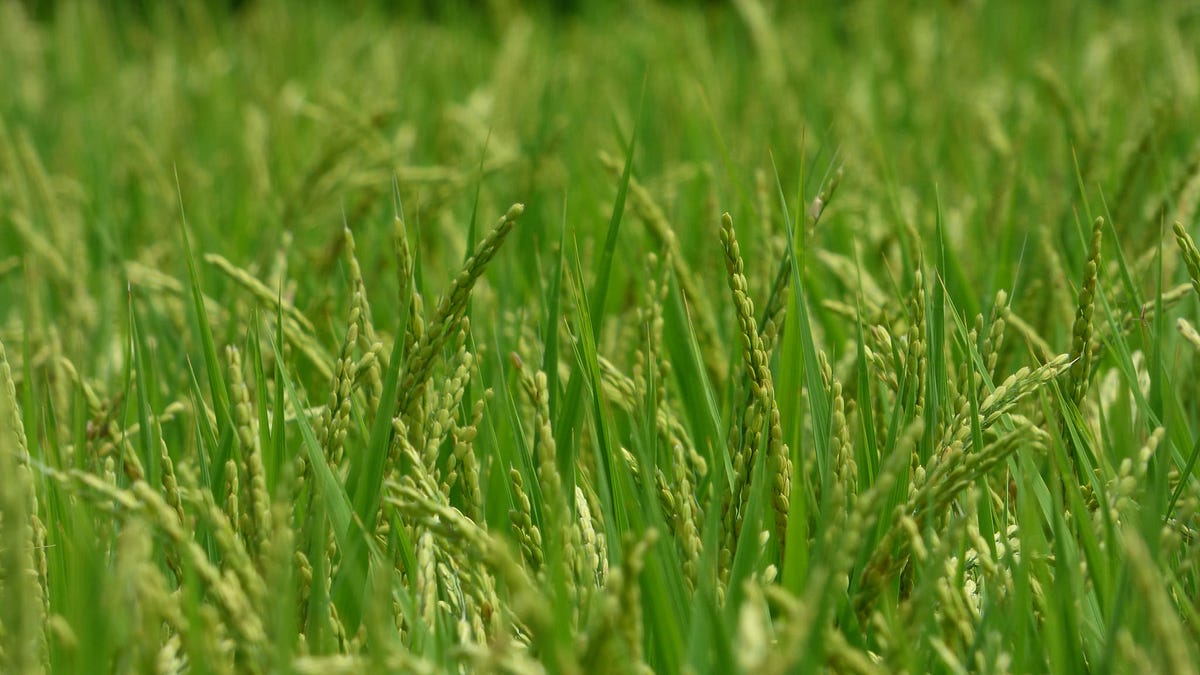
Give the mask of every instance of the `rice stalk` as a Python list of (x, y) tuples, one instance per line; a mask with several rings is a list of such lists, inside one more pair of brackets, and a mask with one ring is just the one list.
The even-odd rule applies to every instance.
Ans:
[(459, 323), (466, 309), (467, 300), (473, 287), (487, 265), (495, 255), (524, 209), (523, 204), (514, 204), (500, 220), (490, 234), (482, 240), (456, 277), (439, 303), (432, 318), (427, 322), (425, 331), (410, 353), (405, 368), (401, 388), (401, 395), (397, 408), (399, 414), (407, 416), (415, 404), (424, 394), (435, 358), (449, 337), (457, 331)]
[(1200, 253), (1190, 235), (1180, 222), (1176, 221), (1173, 227), (1174, 234), (1187, 268), (1192, 286), (1200, 295)]
[(1072, 401), (1078, 406), (1082, 403), (1086, 394), (1092, 368), (1092, 338), (1093, 332), (1092, 319), (1094, 310), (1098, 271), (1101, 261), (1101, 245), (1104, 222), (1102, 218), (1097, 218), (1093, 225), (1083, 282), (1080, 288), (1078, 304), (1073, 327), (1071, 349), (1069, 353), (1072, 363), (1067, 389)]
[(775, 513), (775, 531), (780, 550), (784, 551), (791, 490), (791, 463), (787, 446), (783, 441), (779, 412), (775, 399), (774, 386), (766, 352), (759, 334), (744, 272), (744, 267), (731, 217), (727, 213), (722, 216), (721, 238), (726, 260), (727, 282), (732, 294), (741, 332), (742, 353), (753, 401), (741, 414), (741, 422), (735, 422), (733, 435), (735, 439), (733, 489), (723, 504), (725, 535), (722, 561), (723, 569), (727, 570), (739, 536), (749, 493), (749, 482), (764, 425), (767, 433), (766, 451), (771, 500)]

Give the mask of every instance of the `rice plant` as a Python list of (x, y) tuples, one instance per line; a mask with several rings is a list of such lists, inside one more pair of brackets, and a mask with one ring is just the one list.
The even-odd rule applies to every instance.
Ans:
[(894, 3), (486, 3), (405, 9), (370, 3), (122, 5), (0, 2), (0, 328), (0, 672), (321, 673), (396, 672), (1195, 672), (1200, 642), (1200, 485), (1198, 172), (1196, 20), (1189, 4)]

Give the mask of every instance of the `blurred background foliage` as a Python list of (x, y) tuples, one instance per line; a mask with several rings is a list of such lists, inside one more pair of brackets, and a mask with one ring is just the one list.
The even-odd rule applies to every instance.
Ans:
[[(773, 160), (790, 197), (802, 175), (808, 200), (837, 165), (846, 167), (838, 207), (813, 235), (815, 247), (876, 262), (905, 253), (897, 224), (930, 234), (940, 206), (951, 264), (945, 279), (953, 300), (972, 314), (998, 287), (1012, 290), (1016, 311), (1036, 318), (1058, 306), (1046, 279), (1028, 272), (1046, 265), (1081, 266), (1086, 250), (1082, 212), (1109, 212), (1130, 258), (1155, 248), (1163, 218), (1194, 215), (1194, 205), (1179, 202), (1198, 156), (1189, 112), (1197, 108), (1200, 16), (1193, 3), (855, 2), (562, 2), (332, 3), (240, 2), (107, 3), (29, 1), (0, 3), (0, 158), (1, 227), (0, 258), (48, 248), (59, 251), (72, 273), (36, 265), (0, 277), (0, 300), (13, 330), (18, 296), (77, 315), (79, 334), (65, 336), (68, 347), (113, 339), (111, 322), (97, 320), (124, 304), (123, 264), (130, 260), (178, 274), (179, 193), (199, 250), (218, 252), (251, 269), (265, 269), (286, 242), (313, 274), (295, 276), (297, 303), (322, 316), (341, 316), (337, 250), (343, 219), (362, 235), (360, 255), (372, 278), (389, 279), (393, 177), (421, 242), (425, 278), (443, 280), (462, 258), (472, 211), (488, 220), (518, 199), (531, 209), (514, 237), (523, 254), (497, 260), (514, 293), (539, 287), (540, 269), (564, 218), (586, 261), (606, 225), (616, 182), (596, 159), (599, 150), (620, 157), (635, 125), (640, 133), (633, 174), (651, 189), (679, 233), (682, 254), (700, 270), (720, 263), (716, 235), (719, 210), (768, 227), (742, 226), (749, 262), (774, 269), (770, 240), (782, 227), (759, 203)], [(620, 260), (638, 260), (655, 246), (632, 225), (620, 236)], [(45, 175), (43, 202), (16, 200), (35, 175)], [(372, 299), (386, 320), (397, 308), (392, 293)], [(810, 279), (817, 289), (840, 281), (817, 268)], [(616, 289), (641, 272), (639, 265), (617, 271)], [(1053, 341), (1069, 322), (1044, 326)]]

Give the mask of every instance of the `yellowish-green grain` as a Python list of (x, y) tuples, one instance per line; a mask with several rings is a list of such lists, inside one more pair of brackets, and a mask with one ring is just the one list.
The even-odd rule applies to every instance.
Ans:
[(754, 400), (743, 413), (741, 426), (735, 436), (741, 440), (735, 448), (733, 490), (724, 510), (725, 542), (722, 552), (722, 569), (729, 563), (739, 534), (748, 492), (750, 474), (764, 425), (767, 435), (767, 461), (771, 500), (775, 515), (775, 531), (780, 550), (784, 548), (791, 491), (791, 464), (787, 447), (783, 441), (779, 411), (775, 401), (774, 384), (766, 352), (757, 328), (753, 303), (748, 294), (743, 262), (731, 217), (726, 213), (722, 218), (721, 237), (726, 259), (727, 283), (732, 293), (739, 324), (743, 359)]
[(1092, 347), (1091, 343), (1093, 331), (1092, 321), (1094, 310), (1099, 267), (1101, 263), (1101, 246), (1104, 222), (1102, 218), (1097, 218), (1093, 225), (1083, 281), (1080, 287), (1078, 302), (1073, 328), (1070, 355), (1072, 361), (1068, 390), (1074, 402), (1078, 405), (1082, 402), (1087, 390), (1092, 364)]

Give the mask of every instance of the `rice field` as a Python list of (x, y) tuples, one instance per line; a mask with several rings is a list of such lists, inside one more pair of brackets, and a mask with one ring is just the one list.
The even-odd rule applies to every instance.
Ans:
[(0, 673), (420, 673), (1197, 672), (1200, 661), (1200, 213), (1200, 14), (1192, 2), (561, 2), (335, 3), (237, 2), (109, 3), (0, 1)]

